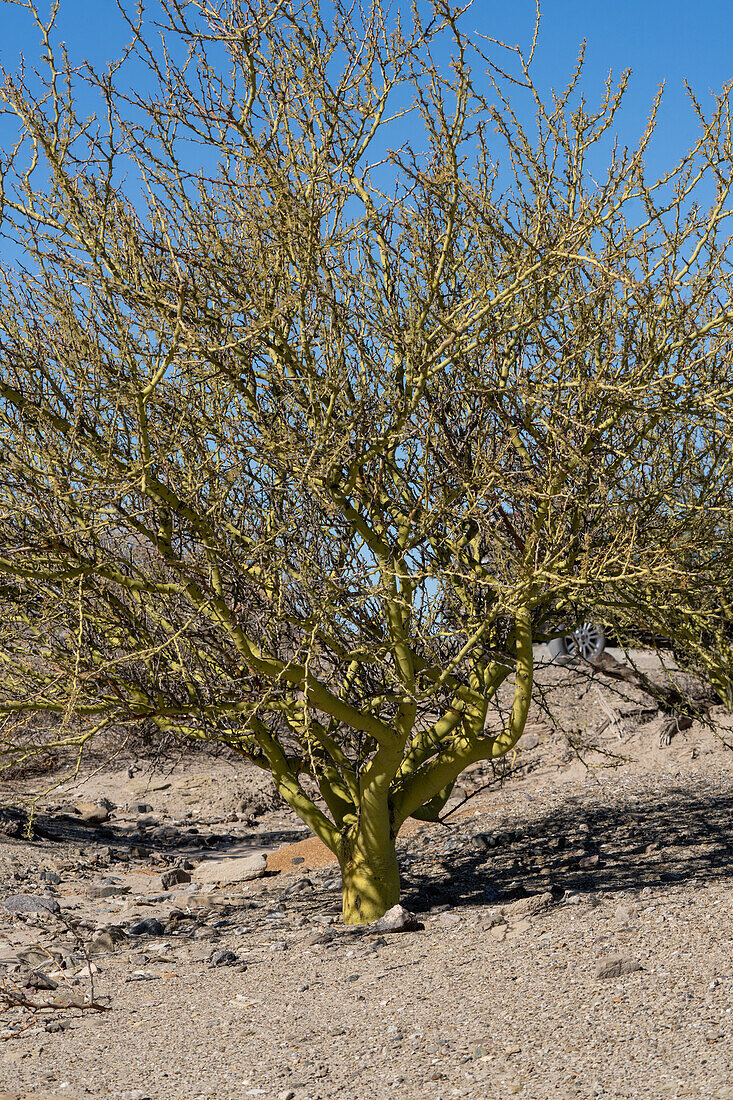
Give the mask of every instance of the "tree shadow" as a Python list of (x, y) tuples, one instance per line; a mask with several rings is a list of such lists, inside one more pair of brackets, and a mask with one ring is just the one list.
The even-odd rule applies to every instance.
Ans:
[(269, 831), (253, 831), (251, 835), (237, 836), (226, 834), (214, 834), (209, 838), (204, 835), (182, 833), (172, 838), (157, 837), (116, 825), (114, 820), (101, 825), (90, 824), (71, 814), (42, 812), (31, 815), (25, 810), (17, 807), (0, 807), (0, 833), (9, 839), (25, 841), (50, 841), (81, 847), (108, 847), (124, 858), (136, 847), (152, 852), (178, 857), (209, 851), (224, 854), (245, 854), (247, 848), (259, 849), (272, 845), (287, 843), (303, 839), (303, 829), (285, 827)]
[(403, 904), (417, 912), (448, 906), (495, 904), (550, 890), (559, 898), (570, 892), (593, 891), (597, 896), (662, 888), (677, 882), (701, 886), (733, 880), (733, 793), (702, 795), (679, 789), (660, 797), (651, 795), (642, 803), (594, 806), (571, 801), (539, 818), (526, 815), (511, 828), (491, 833), (447, 835), (425, 845), (422, 854), (408, 847), (403, 852)]

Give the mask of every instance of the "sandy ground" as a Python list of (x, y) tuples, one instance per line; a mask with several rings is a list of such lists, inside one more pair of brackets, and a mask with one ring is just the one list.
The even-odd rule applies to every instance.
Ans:
[[(60, 989), (87, 996), (89, 983), (77, 945), (103, 930), (127, 929), (108, 950), (94, 953), (95, 994), (110, 1010), (44, 1009), (34, 1015), (0, 1011), (0, 1097), (207, 1100), (451, 1099), (697, 1097), (733, 1100), (733, 868), (731, 719), (718, 712), (723, 740), (699, 724), (660, 748), (654, 717), (641, 700), (550, 670), (544, 673), (561, 729), (535, 711), (507, 783), (480, 791), (494, 777), (478, 769), (465, 778), (446, 825), (416, 826), (400, 845), (405, 905), (419, 916), (421, 930), (391, 935), (342, 928), (338, 914), (339, 870), (293, 817), (269, 799), (260, 777), (229, 760), (183, 759), (161, 776), (109, 766), (40, 798), (36, 840), (7, 836), (0, 845), (0, 898), (19, 893), (56, 899), (62, 918), (8, 914), (0, 922), (0, 978), (17, 985), (28, 975), (27, 951), (35, 943), (57, 954), (35, 967), (57, 977)], [(212, 887), (196, 885), (200, 867), (257, 852), (271, 853), (267, 871), (260, 879)], [(104, 799), (115, 804), (106, 823), (81, 822), (72, 803)], [(186, 864), (193, 880), (165, 888), (161, 874)], [(159, 919), (160, 934), (129, 935), (136, 920)], [(30, 777), (23, 790), (41, 795), (49, 780)], [(582, 763), (575, 752), (579, 741), (594, 746)], [(113, 893), (95, 897), (106, 882)]]

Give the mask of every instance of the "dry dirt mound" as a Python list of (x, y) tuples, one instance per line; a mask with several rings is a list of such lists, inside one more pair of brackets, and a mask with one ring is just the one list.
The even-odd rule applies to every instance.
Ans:
[(336, 858), (323, 842), (316, 837), (312, 836), (298, 842), (279, 848), (267, 857), (267, 869), (271, 872), (277, 871), (298, 873), (317, 868), (332, 866), (337, 866)]

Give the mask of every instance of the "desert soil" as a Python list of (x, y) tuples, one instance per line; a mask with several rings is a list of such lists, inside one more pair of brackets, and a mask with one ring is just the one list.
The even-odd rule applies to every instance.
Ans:
[[(45, 1005), (34, 1012), (0, 1005), (0, 1098), (140, 1100), (331, 1100), (453, 1100), (701, 1097), (733, 1100), (732, 719), (720, 709), (718, 735), (698, 723), (660, 748), (657, 717), (645, 696), (584, 680), (573, 670), (543, 669), (539, 677), (553, 704), (554, 723), (536, 709), (504, 783), (479, 768), (463, 779), (445, 824), (415, 824), (399, 842), (405, 905), (422, 927), (399, 933), (344, 928), (339, 919), (339, 870), (325, 850), (272, 795), (263, 776), (226, 757), (187, 756), (156, 770), (121, 759), (103, 762), (71, 782), (58, 775), (25, 776), (0, 793), (0, 986)], [(33, 840), (23, 837), (29, 798), (36, 798)], [(90, 966), (98, 1011), (74, 1005), (90, 997)], [(59, 913), (17, 911), (19, 906), (58, 907)]]

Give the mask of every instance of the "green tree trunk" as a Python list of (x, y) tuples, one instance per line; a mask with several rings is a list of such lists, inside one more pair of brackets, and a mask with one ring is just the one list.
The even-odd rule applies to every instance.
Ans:
[(345, 924), (367, 924), (379, 919), (387, 910), (400, 901), (400, 879), (394, 839), (374, 846), (362, 832), (349, 840), (348, 849), (340, 859), (343, 884), (343, 918)]

